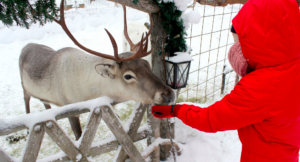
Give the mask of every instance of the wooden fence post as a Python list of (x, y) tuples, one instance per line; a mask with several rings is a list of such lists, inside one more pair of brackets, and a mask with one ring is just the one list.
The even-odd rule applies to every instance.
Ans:
[(83, 155), (83, 156), (87, 157), (87, 155), (93, 141), (98, 128), (101, 121), (101, 116), (102, 116), (101, 112), (101, 108), (100, 107), (96, 107), (98, 108), (95, 108), (94, 112), (90, 112), (92, 113), (90, 117), (89, 123), (86, 126), (85, 130), (83, 132), (81, 144), (80, 143), (79, 149)]
[(235, 83), (236, 86), (239, 81), (239, 76), (240, 75), (236, 74)]
[(38, 155), (42, 142), (45, 132), (44, 123), (39, 123), (35, 125), (34, 125), (29, 135), (29, 138), (28, 138), (26, 147), (24, 152), (23, 153), (23, 157), (22, 161), (25, 162), (33, 162), (37, 160)]
[(224, 72), (224, 71), (226, 67), (226, 65), (224, 65), (223, 68), (222, 78), (222, 82), (221, 85), (222, 83), (221, 88), (221, 95), (223, 95), (225, 90), (225, 87), (226, 75)]
[[(160, 119), (155, 118), (152, 114), (152, 108), (149, 106), (147, 110), (147, 120), (148, 124), (150, 127), (150, 132), (148, 137), (147, 138), (147, 145), (149, 146), (153, 143), (155, 139), (160, 137)], [(160, 148), (158, 147), (150, 154), (151, 162), (160, 162)]]

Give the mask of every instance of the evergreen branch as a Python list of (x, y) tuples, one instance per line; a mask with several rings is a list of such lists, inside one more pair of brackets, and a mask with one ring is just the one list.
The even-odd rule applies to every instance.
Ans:
[(132, 3), (134, 3), (136, 6), (139, 1), (140, 0), (133, 0)]
[(165, 2), (157, 0), (158, 3), (161, 9), (161, 16), (163, 20), (162, 24), (168, 35), (167, 43), (164, 48), (165, 52), (169, 54), (169, 56), (174, 56), (174, 53), (178, 51), (182, 52), (187, 50), (187, 48), (185, 38), (185, 34), (186, 36), (185, 30), (184, 23), (181, 17), (182, 13), (182, 11), (178, 10), (177, 9), (174, 2)]
[(0, 20), (4, 25), (8, 26), (8, 27), (13, 25), (13, 23), (14, 23), (19, 26), (29, 28), (29, 27), (32, 23), (36, 23), (39, 22), (41, 26), (48, 22), (52, 22), (54, 17), (55, 19), (57, 16), (58, 8), (56, 7), (55, 0), (38, 0), (33, 4), (31, 5), (28, 0), (1, 0), (0, 7)]

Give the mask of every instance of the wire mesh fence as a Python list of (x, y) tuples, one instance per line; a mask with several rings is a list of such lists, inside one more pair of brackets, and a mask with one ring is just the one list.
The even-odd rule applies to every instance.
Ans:
[(187, 87), (183, 89), (181, 89), (179, 97), (179, 102), (185, 101), (203, 103), (209, 101), (213, 101), (220, 96), (229, 92), (232, 90), (235, 84), (237, 75), (232, 70), (224, 73), (225, 70), (228, 71), (225, 66), (228, 66), (227, 54), (230, 48), (234, 43), (234, 41), (230, 31), (231, 21), (241, 8), (242, 4), (229, 5), (224, 7), (215, 7), (207, 5), (200, 5), (196, 3), (192, 9), (200, 12), (202, 16), (201, 22), (198, 24), (193, 24), (188, 32), (188, 36), (186, 40), (188, 44), (192, 49), (191, 54), (194, 60), (192, 63), (189, 75), (189, 79)]

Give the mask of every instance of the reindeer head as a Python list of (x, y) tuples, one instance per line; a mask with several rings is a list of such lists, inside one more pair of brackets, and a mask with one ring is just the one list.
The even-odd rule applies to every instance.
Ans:
[[(129, 100), (132, 100), (148, 104), (162, 104), (160, 105), (172, 104), (175, 100), (175, 94), (173, 90), (164, 83), (156, 76), (152, 72), (150, 66), (148, 62), (142, 59), (135, 59), (133, 60), (120, 62), (120, 63), (111, 60), (104, 64), (100, 64), (95, 67), (96, 70), (101, 77), (104, 77), (112, 86), (110, 90), (111, 95), (109, 97), (113, 98), (117, 103)], [(119, 55), (122, 59), (127, 58), (134, 54), (131, 52), (127, 52)]]

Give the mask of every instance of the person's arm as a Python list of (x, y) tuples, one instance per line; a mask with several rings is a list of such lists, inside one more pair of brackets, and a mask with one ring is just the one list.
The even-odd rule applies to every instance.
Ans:
[[(270, 76), (256, 75), (255, 74), (250, 76), (245, 76), (235, 87), (230, 94), (226, 95), (222, 100), (215, 103), (207, 108), (202, 108), (192, 105), (177, 105), (173, 107), (173, 115), (179, 118), (186, 124), (196, 129), (206, 132), (214, 132), (228, 130), (232, 130), (247, 126), (248, 125), (261, 122), (265, 119), (271, 116), (273, 110), (270, 106), (274, 92), (276, 89), (275, 82), (273, 81), (274, 77)], [(155, 113), (162, 111), (162, 114), (167, 114), (163, 111), (163, 108), (158, 106), (153, 109), (154, 113), (156, 117), (160, 117), (160, 115)]]

